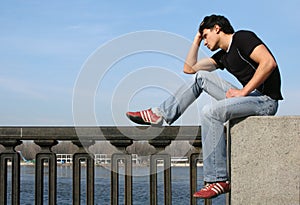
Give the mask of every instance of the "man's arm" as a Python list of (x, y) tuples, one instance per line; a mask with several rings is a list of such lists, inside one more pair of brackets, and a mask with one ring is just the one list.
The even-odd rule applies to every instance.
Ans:
[(205, 58), (198, 61), (197, 60), (199, 47), (202, 40), (201, 34), (198, 32), (195, 37), (187, 56), (185, 61), (184, 66), (183, 72), (187, 74), (193, 74), (197, 72), (199, 70), (203, 70), (212, 71), (216, 69), (216, 65), (215, 61), (211, 58)]
[(252, 78), (241, 90), (235, 89), (231, 89), (227, 91), (226, 96), (228, 98), (233, 97), (246, 96), (249, 94), (263, 83), (269, 76), (276, 67), (277, 65), (275, 60), (271, 54), (266, 47), (262, 44), (261, 44), (254, 49), (250, 56), (251, 59), (258, 63), (258, 66)]

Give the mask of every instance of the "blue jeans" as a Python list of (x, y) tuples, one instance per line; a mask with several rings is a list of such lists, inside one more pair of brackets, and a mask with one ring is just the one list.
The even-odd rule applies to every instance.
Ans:
[(202, 149), (203, 153), (203, 161), (204, 181), (208, 182), (223, 181), (227, 180), (228, 178), (226, 162), (226, 145), (224, 129), (224, 123), (229, 120), (242, 117), (251, 116), (273, 115), (276, 113), (278, 106), (278, 101), (260, 93), (257, 89), (247, 96), (243, 97), (226, 98), (226, 93), (229, 88), (235, 88), (233, 85), (217, 76), (215, 73), (206, 71), (199, 71), (196, 75), (195, 81), (193, 81), (189, 86), (184, 86), (175, 93), (174, 96), (171, 96), (162, 103), (159, 108), (166, 122), (170, 124), (177, 120), (186, 109), (190, 105), (198, 98), (203, 91), (207, 93), (217, 100), (203, 107), (200, 118), (201, 122)]

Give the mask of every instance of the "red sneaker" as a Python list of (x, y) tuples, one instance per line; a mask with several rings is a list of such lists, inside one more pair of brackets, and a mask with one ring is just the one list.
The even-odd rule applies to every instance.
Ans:
[(208, 184), (203, 188), (197, 192), (192, 195), (195, 197), (201, 198), (205, 199), (208, 199), (216, 197), (221, 194), (226, 193), (230, 191), (230, 182), (228, 181), (224, 182), (217, 182)]
[(152, 109), (146, 109), (148, 110), (144, 110), (136, 112), (127, 112), (126, 114), (129, 119), (134, 122), (138, 124), (147, 125), (162, 125), (163, 121), (163, 120), (162, 116), (157, 114), (152, 111)]

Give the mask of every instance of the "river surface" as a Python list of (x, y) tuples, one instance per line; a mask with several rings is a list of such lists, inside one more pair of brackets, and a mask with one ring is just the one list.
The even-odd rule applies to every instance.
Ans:
[[(172, 167), (171, 171), (172, 181), (172, 205), (189, 205), (189, 167)], [(149, 178), (149, 167), (133, 167), (133, 204), (136, 205), (146, 205), (150, 204), (149, 193), (150, 193)], [(72, 166), (57, 166), (57, 204), (62, 205), (72, 205)], [(111, 177), (109, 169), (101, 167), (95, 167), (95, 205), (110, 205), (110, 183)], [(21, 166), (21, 191), (20, 196), (22, 205), (30, 205), (34, 204), (35, 186), (35, 170), (34, 166)], [(163, 172), (158, 172), (158, 205), (163, 204)], [(81, 200), (81, 204), (86, 204), (85, 197), (85, 167), (82, 167), (82, 184), (81, 189), (82, 193)], [(124, 178), (121, 174), (119, 182), (120, 188), (119, 205), (124, 204), (124, 196), (123, 192), (124, 188)], [(225, 194), (213, 199), (213, 205), (225, 205)], [(203, 186), (202, 167), (198, 167), (198, 186), (199, 190)], [(45, 204), (48, 204), (47, 197), (47, 187), (45, 187), (45, 195), (44, 200)], [(8, 180), (10, 181), (11, 176), (10, 175), (11, 172), (9, 167), (8, 172)], [(197, 204), (203, 204), (203, 200), (199, 199)], [(8, 183), (8, 188), (9, 194), (11, 188), (10, 183)], [(8, 204), (10, 204), (10, 197), (8, 197)], [(47, 177), (45, 177), (45, 183), (47, 183)]]

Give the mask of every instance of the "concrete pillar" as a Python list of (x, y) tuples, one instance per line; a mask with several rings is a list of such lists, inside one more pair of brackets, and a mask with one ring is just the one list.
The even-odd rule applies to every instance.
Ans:
[(231, 139), (231, 181), (232, 185), (231, 194), (231, 205), (240, 205), (249, 204), (254, 205), (258, 204), (271, 205), (300, 205), (300, 116), (270, 117), (249, 117), (239, 122), (233, 122), (230, 129)]

